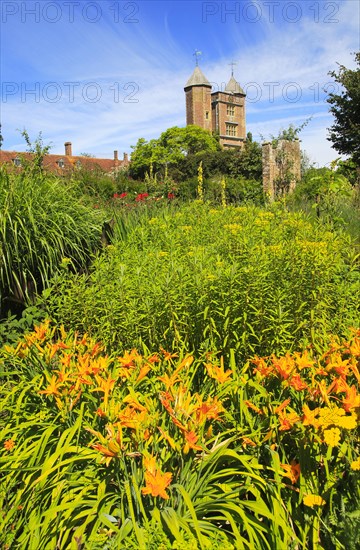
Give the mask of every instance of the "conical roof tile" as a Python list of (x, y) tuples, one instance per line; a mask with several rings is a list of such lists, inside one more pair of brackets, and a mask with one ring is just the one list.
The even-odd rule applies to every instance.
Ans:
[(191, 76), (188, 80), (185, 86), (185, 88), (186, 88), (194, 86), (206, 86), (210, 87), (212, 86), (208, 80), (204, 75), (198, 66), (196, 66)]
[(225, 92), (228, 92), (236, 94), (241, 94), (245, 95), (245, 94), (239, 83), (237, 82), (233, 76), (232, 75), (225, 89)]

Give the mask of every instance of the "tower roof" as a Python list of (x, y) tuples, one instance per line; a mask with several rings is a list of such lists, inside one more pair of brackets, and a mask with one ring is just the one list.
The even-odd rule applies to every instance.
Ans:
[(225, 92), (228, 92), (236, 94), (241, 94), (245, 95), (245, 94), (239, 83), (238, 83), (232, 75), (225, 89)]
[(191, 76), (188, 80), (185, 86), (185, 88), (191, 87), (194, 86), (203, 86), (212, 87), (211, 83), (209, 82), (202, 72), (198, 66), (196, 66)]

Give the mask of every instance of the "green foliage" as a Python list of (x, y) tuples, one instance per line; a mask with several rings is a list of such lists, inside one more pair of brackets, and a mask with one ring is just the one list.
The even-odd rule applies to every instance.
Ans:
[(331, 105), (330, 110), (335, 119), (334, 123), (329, 130), (330, 134), (328, 139), (332, 142), (334, 148), (341, 154), (350, 155), (358, 167), (360, 166), (360, 51), (355, 54), (356, 69), (351, 70), (340, 64), (338, 72), (332, 71), (329, 73), (342, 88), (341, 93), (330, 93), (327, 101)]
[(360, 188), (360, 168), (356, 165), (355, 161), (350, 158), (344, 161), (340, 159), (337, 160), (337, 169), (338, 173), (343, 175), (353, 186), (358, 185)]
[(79, 197), (85, 197), (87, 196), (94, 200), (109, 200), (117, 189), (117, 182), (113, 177), (103, 172), (100, 168), (96, 169), (87, 169), (86, 167), (82, 167), (74, 172), (72, 172), (69, 183), (77, 193)]
[(35, 177), (42, 173), (43, 169), (43, 161), (45, 157), (49, 152), (51, 148), (51, 144), (44, 145), (41, 132), (39, 134), (38, 138), (35, 139), (34, 143), (32, 143), (28, 132), (24, 129), (21, 134), (25, 141), (27, 146), (27, 152), (32, 154), (30, 160), (25, 157), (21, 155), (21, 164), (23, 168), (23, 172), (22, 173), (28, 176), (31, 174)]
[[(228, 361), (216, 350), (208, 349), (196, 356), (169, 353), (163, 349), (157, 354), (132, 352), (105, 354), (101, 344), (87, 337), (52, 326), (47, 320), (13, 346), (0, 348), (0, 498), (1, 520), (0, 543), (4, 548), (44, 550), (48, 548), (68, 549), (121, 548), (196, 550), (277, 550), (281, 548), (350, 548), (358, 528), (360, 450), (357, 411), (360, 402), (358, 360), (360, 356), (360, 332), (353, 330), (345, 342), (333, 337), (320, 347), (237, 363), (232, 352)], [(349, 533), (339, 523), (345, 518)]]
[(143, 138), (138, 139), (136, 146), (132, 146), (133, 151), (131, 156), (130, 175), (137, 178), (144, 178), (146, 173), (150, 171), (151, 165), (155, 172), (162, 170), (163, 174), (167, 165), (175, 165), (187, 155), (191, 154), (195, 155), (205, 151), (209, 152), (219, 150), (219, 144), (215, 137), (211, 135), (208, 131), (194, 125), (191, 125), (183, 128), (175, 127), (170, 128), (161, 134), (158, 139), (153, 139), (148, 142)]
[(352, 240), (344, 233), (331, 230), (328, 225), (310, 221), (300, 213), (288, 213), (275, 203), (268, 211), (253, 207), (233, 207), (212, 209), (205, 205), (194, 204), (187, 207), (160, 210), (151, 217), (145, 210), (132, 224), (130, 216), (120, 231), (127, 238), (116, 241), (94, 262), (90, 275), (65, 274), (54, 282), (53, 287), (44, 293), (42, 301), (51, 318), (100, 339), (110, 348), (126, 349), (146, 345), (150, 347), (201, 349), (212, 346), (227, 355), (233, 348), (240, 359), (254, 353), (261, 354), (280, 353), (303, 342), (319, 342), (327, 332), (342, 334), (348, 326), (356, 324), (359, 295), (358, 262)]
[[(0, 171), (0, 303), (6, 310), (8, 301), (24, 303), (26, 299), (33, 297), (36, 292), (47, 286), (51, 277), (65, 266), (61, 262), (69, 262), (74, 269), (84, 268), (88, 263), (93, 252), (99, 244), (103, 215), (82, 203), (73, 187), (52, 175), (46, 174), (41, 170), (41, 164), (35, 159), (34, 163), (24, 166), (20, 173), (8, 172), (3, 167)], [(40, 150), (38, 160), (43, 156)]]
[(356, 238), (359, 238), (359, 231), (356, 226), (360, 218), (359, 208), (356, 204), (356, 191), (351, 186), (340, 170), (324, 168), (317, 169), (311, 168), (302, 180), (296, 187), (292, 195), (288, 199), (288, 204), (295, 205), (300, 208), (313, 210), (318, 218), (321, 217), (331, 225), (342, 227), (347, 227), (349, 232)]
[(249, 135), (241, 152), (229, 149), (211, 152), (201, 153), (194, 155), (189, 154), (172, 167), (170, 167), (169, 172), (173, 179), (181, 184), (182, 181), (190, 179), (197, 175), (197, 168), (200, 161), (203, 163), (203, 171), (205, 179), (223, 175), (233, 178), (242, 178), (250, 180), (262, 181), (262, 149), (260, 144), (252, 141), (251, 135)]

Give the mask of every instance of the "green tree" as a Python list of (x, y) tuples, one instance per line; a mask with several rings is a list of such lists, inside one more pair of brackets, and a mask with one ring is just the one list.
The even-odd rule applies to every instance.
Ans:
[(175, 127), (170, 128), (161, 134), (158, 139), (153, 139), (148, 142), (143, 138), (138, 139), (136, 146), (132, 146), (133, 152), (131, 156), (131, 163), (130, 172), (133, 177), (142, 178), (150, 169), (151, 164), (155, 172), (161, 170), (165, 171), (165, 167), (169, 165), (175, 165), (188, 155), (192, 154), (197, 155), (204, 152), (212, 152), (221, 149), (217, 139), (207, 131), (195, 125), (191, 125), (183, 128)]
[(338, 72), (332, 71), (329, 73), (343, 89), (340, 93), (330, 93), (327, 101), (331, 106), (330, 111), (333, 115), (335, 119), (334, 123), (329, 129), (329, 135), (328, 140), (332, 142), (333, 146), (339, 153), (351, 156), (359, 168), (360, 166), (360, 52), (355, 53), (355, 60), (358, 67), (352, 70), (340, 64)]
[(51, 144), (44, 145), (41, 131), (38, 136), (32, 144), (32, 142), (28, 133), (25, 128), (21, 133), (21, 134), (25, 141), (27, 146), (27, 152), (31, 154), (32, 156), (31, 160), (26, 159), (23, 155), (22, 162), (22, 166), (27, 169), (22, 173), (29, 172), (35, 174), (43, 172), (43, 162), (46, 155), (48, 155), (50, 150), (52, 146)]

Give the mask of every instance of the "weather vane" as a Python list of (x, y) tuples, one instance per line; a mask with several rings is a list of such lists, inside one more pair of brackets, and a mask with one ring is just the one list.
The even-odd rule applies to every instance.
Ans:
[(234, 68), (234, 66), (238, 65), (236, 64), (238, 63), (233, 61), (230, 63), (229, 64), (231, 67), (231, 76), (233, 76)]
[(202, 55), (202, 52), (198, 50), (195, 50), (194, 54), (193, 55), (195, 56), (196, 62), (196, 66), (198, 66), (198, 57)]

